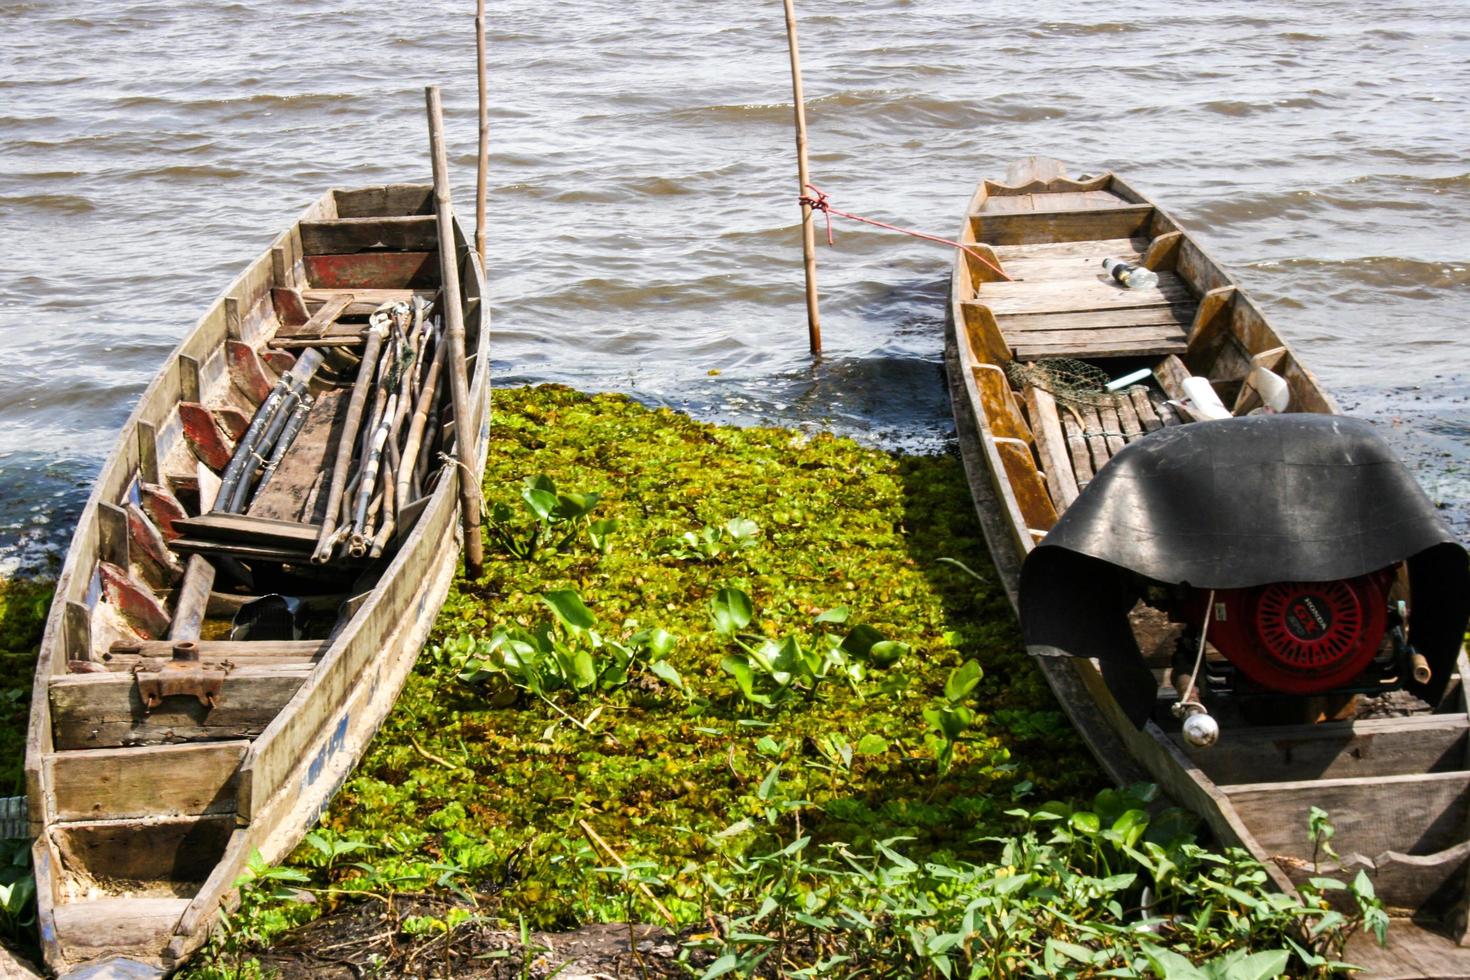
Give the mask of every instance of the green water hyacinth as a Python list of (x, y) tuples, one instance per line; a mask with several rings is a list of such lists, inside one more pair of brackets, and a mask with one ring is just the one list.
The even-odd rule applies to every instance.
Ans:
[(846, 606), (824, 611), (813, 620), (820, 631), (807, 638), (793, 632), (778, 639), (741, 634), (754, 618), (754, 606), (749, 596), (735, 587), (721, 589), (711, 601), (711, 618), (717, 631), (738, 648), (724, 657), (720, 667), (733, 678), (745, 703), (771, 709), (799, 696), (814, 700), (825, 680), (841, 677), (858, 697), (863, 697), (862, 685), (870, 669), (894, 666), (909, 648), (907, 644), (886, 639), (877, 630), (859, 623), (843, 636), (819, 628), (829, 626), (842, 626), (850, 616)]
[(523, 514), (519, 514), (509, 505), (499, 502), (490, 506), (487, 523), (487, 533), (492, 542), (514, 558), (534, 560), (544, 547), (559, 552), (567, 549), (585, 530), (593, 547), (600, 553), (606, 553), (610, 547), (609, 537), (617, 529), (617, 521), (609, 519), (591, 521), (590, 516), (602, 496), (595, 492), (559, 492), (551, 477), (540, 474), (525, 478), (520, 496)]
[(682, 676), (666, 659), (676, 646), (677, 637), (658, 627), (640, 630), (617, 641), (596, 631), (597, 620), (574, 589), (544, 592), (540, 598), (554, 616), (531, 629), (512, 626), (498, 629), (487, 639), (461, 634), (436, 649), (435, 656), (454, 665), (462, 682), (486, 689), (494, 705), (507, 706), (516, 700), (518, 691), (544, 698), (564, 691), (574, 698), (593, 693), (611, 691), (625, 686), (636, 669), (645, 669), (681, 694), (687, 692)]

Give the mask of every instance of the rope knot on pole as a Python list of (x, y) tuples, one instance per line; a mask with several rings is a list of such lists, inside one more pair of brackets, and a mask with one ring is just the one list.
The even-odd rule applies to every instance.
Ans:
[(804, 189), (810, 191), (812, 196), (804, 194), (798, 197), (799, 205), (823, 213), (827, 226), (827, 245), (834, 245), (831, 218), (833, 214), (919, 239), (946, 245), (961, 250), (998, 274), (1004, 282), (1014, 280), (987, 257), (962, 243), (865, 217), (835, 208), (830, 203), (828, 193), (808, 182), (803, 184)]

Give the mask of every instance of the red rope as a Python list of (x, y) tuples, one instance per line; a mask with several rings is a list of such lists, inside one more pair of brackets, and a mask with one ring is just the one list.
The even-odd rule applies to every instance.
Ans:
[(1001, 276), (1004, 281), (1014, 281), (987, 257), (961, 243), (864, 217), (835, 208), (830, 204), (827, 194), (814, 185), (808, 183), (804, 186), (817, 196), (813, 197), (804, 195), (799, 198), (799, 203), (824, 214), (826, 220), (827, 242), (830, 247), (834, 243), (831, 219), (832, 214), (917, 238), (957, 248), (974, 258)]

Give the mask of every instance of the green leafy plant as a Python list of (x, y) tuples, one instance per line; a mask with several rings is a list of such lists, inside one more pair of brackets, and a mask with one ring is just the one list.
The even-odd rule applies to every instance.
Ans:
[(828, 610), (814, 618), (818, 631), (810, 637), (792, 633), (777, 639), (742, 633), (754, 618), (754, 606), (749, 596), (739, 589), (727, 587), (718, 591), (711, 601), (710, 614), (716, 632), (738, 648), (721, 659), (721, 668), (732, 677), (745, 703), (771, 709), (799, 696), (813, 700), (826, 680), (840, 676), (859, 697), (869, 669), (893, 666), (908, 650), (908, 645), (885, 638), (872, 627), (859, 624), (841, 636), (822, 627), (845, 625), (850, 614), (846, 606)]
[[(788, 842), (781, 834), (754, 855), (726, 854), (723, 875), (707, 874), (708, 904), (718, 910), (716, 935), (685, 940), (685, 961), (703, 955), (702, 980), (775, 974), (802, 978), (851, 976), (854, 963), (871, 977), (1111, 976), (1263, 980), (1283, 974), (1325, 976), (1353, 969), (1335, 957), (1358, 923), (1317, 904), (1319, 893), (1307, 886), (1303, 901), (1272, 891), (1263, 869), (1242, 851), (1209, 852), (1194, 841), (1191, 818), (1178, 811), (1145, 812), (1157, 793), (1142, 784), (1126, 790), (1103, 790), (1086, 810), (1058, 802), (1009, 812), (1023, 823), (1017, 836), (993, 839), (999, 854), (989, 862), (920, 860), (905, 853), (906, 838), (889, 838), (862, 849), (838, 841), (818, 846), (800, 832)], [(775, 767), (757, 792), (773, 824), (802, 805), (773, 806), (786, 795)]]
[(984, 674), (977, 661), (971, 660), (950, 671), (945, 683), (942, 697), (924, 710), (923, 717), (937, 736), (936, 758), (939, 778), (947, 775), (953, 762), (955, 746), (975, 722), (975, 712), (966, 703)]
[(30, 849), (26, 841), (18, 840), (2, 840), (0, 844), (0, 936), (12, 943), (30, 942), (30, 930), (35, 926), (35, 881), (30, 864)]
[(524, 560), (534, 560), (543, 548), (565, 551), (585, 529), (593, 548), (604, 554), (610, 550), (610, 537), (619, 525), (615, 519), (591, 520), (590, 515), (600, 500), (600, 493), (558, 492), (554, 481), (544, 474), (524, 478), (520, 496), (521, 512), (502, 502), (491, 505), (487, 521), (489, 539), (513, 557)]
[(676, 536), (666, 536), (656, 540), (654, 545), (655, 553), (685, 561), (711, 561), (725, 554), (732, 554), (758, 547), (760, 537), (760, 528), (752, 519), (736, 518), (726, 521), (722, 526), (706, 525), (697, 531), (688, 531)]
[(498, 628), (488, 639), (462, 635), (446, 642), (435, 656), (452, 664), (463, 682), (489, 689), (493, 703), (504, 705), (513, 701), (517, 690), (545, 699), (556, 692), (566, 692), (574, 698), (590, 693), (611, 691), (625, 686), (634, 672), (642, 668), (682, 694), (687, 691), (682, 675), (666, 659), (677, 643), (676, 636), (658, 627), (642, 629), (618, 640), (596, 631), (597, 620), (575, 590), (556, 590), (543, 593), (541, 598), (553, 617), (530, 630), (519, 627)]

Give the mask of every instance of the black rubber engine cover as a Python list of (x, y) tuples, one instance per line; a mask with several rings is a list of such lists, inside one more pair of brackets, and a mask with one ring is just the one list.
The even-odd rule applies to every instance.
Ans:
[(1409, 639), (1431, 664), (1433, 680), (1407, 688), (1433, 705), (1441, 698), (1470, 616), (1470, 559), (1413, 478), (1369, 423), (1341, 416), (1290, 413), (1210, 421), (1163, 429), (1127, 446), (1107, 464), (1023, 563), (1019, 609), (1026, 641), (1032, 654), (1098, 657), (1115, 696), (1138, 725), (1147, 717), (1156, 692), (1125, 618), (1140, 594), (1141, 579), (1208, 589), (1248, 588), (1274, 582), (1346, 580), (1407, 559), (1413, 602)]

